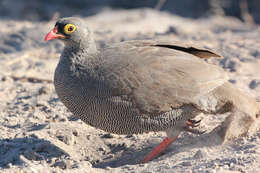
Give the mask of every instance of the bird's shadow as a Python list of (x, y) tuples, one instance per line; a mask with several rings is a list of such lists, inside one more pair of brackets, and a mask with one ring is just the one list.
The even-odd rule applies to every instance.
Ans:
[[(197, 136), (199, 135), (193, 135), (187, 134), (187, 133), (178, 138), (175, 142), (164, 151), (159, 157), (155, 158), (155, 161), (158, 161), (168, 156), (169, 157), (176, 154), (194, 149), (198, 149), (205, 147), (210, 147), (223, 144), (221, 139), (218, 135), (216, 130), (212, 130), (214, 131)], [(130, 148), (125, 147), (121, 147), (121, 152), (119, 156), (112, 158), (104, 159), (101, 161), (97, 163), (92, 163), (93, 167), (100, 168), (104, 168), (109, 167), (114, 168), (126, 165), (133, 165), (140, 164), (140, 161), (159, 144), (154, 142), (150, 145), (142, 148), (136, 148), (128, 147)], [(116, 149), (115, 151), (118, 153), (120, 149)], [(114, 150), (112, 148), (112, 153)], [(164, 157), (160, 157), (163, 156), (164, 154)]]
[(43, 160), (49, 161), (53, 158), (55, 158), (63, 156), (68, 156), (68, 154), (50, 142), (43, 139), (39, 139), (39, 138), (33, 135), (29, 136), (31, 137), (18, 138), (10, 139), (1, 139), (0, 142), (0, 167), (4, 168), (8, 168), (9, 163), (10, 164), (15, 165), (21, 165), (25, 164), (25, 160), (38, 160), (36, 161)]

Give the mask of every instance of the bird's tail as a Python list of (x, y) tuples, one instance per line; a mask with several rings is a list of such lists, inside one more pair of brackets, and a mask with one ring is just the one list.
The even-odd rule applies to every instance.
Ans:
[(231, 113), (225, 120), (219, 128), (219, 135), (223, 138), (224, 142), (230, 139), (235, 138), (242, 135), (251, 134), (258, 130), (260, 122), (260, 102), (257, 102), (255, 98), (248, 95), (237, 88), (230, 83), (225, 83), (224, 85), (220, 87), (215, 90), (214, 94), (218, 99), (218, 101), (224, 105), (228, 105), (226, 111), (231, 112)]
[(239, 110), (248, 114), (255, 118), (256, 114), (258, 114), (260, 111), (260, 101), (257, 101), (256, 98), (253, 97), (249, 95), (232, 85), (232, 84), (228, 82), (226, 83), (215, 90), (214, 95), (218, 98), (219, 102), (224, 103), (229, 103), (230, 105), (230, 110), (227, 111), (230, 111), (235, 110)]

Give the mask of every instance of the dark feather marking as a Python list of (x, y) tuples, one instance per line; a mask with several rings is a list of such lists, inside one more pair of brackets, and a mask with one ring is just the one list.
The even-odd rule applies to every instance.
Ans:
[(210, 51), (206, 50), (198, 49), (193, 47), (189, 47), (187, 48), (179, 46), (174, 45), (170, 45), (156, 44), (158, 45), (154, 45), (154, 46), (166, 48), (173, 49), (189, 53), (201, 58), (219, 57), (221, 57), (221, 56)]

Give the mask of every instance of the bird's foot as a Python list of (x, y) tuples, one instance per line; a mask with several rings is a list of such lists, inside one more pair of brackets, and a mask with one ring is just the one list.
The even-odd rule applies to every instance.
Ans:
[(194, 127), (198, 127), (200, 124), (201, 120), (195, 120), (189, 119), (186, 121), (186, 125), (192, 127), (193, 128)]
[(198, 127), (200, 124), (201, 120), (195, 120), (189, 119), (186, 121), (186, 125), (188, 125), (184, 127), (184, 130), (191, 133), (196, 134), (202, 134), (206, 132), (207, 131), (201, 131), (197, 129), (193, 129), (194, 127)]

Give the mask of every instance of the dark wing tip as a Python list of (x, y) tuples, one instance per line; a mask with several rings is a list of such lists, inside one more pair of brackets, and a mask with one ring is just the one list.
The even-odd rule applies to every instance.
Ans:
[(157, 44), (153, 46), (168, 48), (171, 49), (173, 49), (181, 51), (188, 53), (189, 53), (200, 58), (209, 58), (214, 57), (221, 58), (223, 57), (219, 55), (208, 50), (193, 48), (195, 47), (185, 47), (174, 45), (167, 45), (161, 44)]
[(192, 54), (201, 58), (210, 58), (212, 57), (221, 58), (223, 57), (215, 53), (208, 50), (198, 49), (193, 47), (189, 47), (187, 52)]

